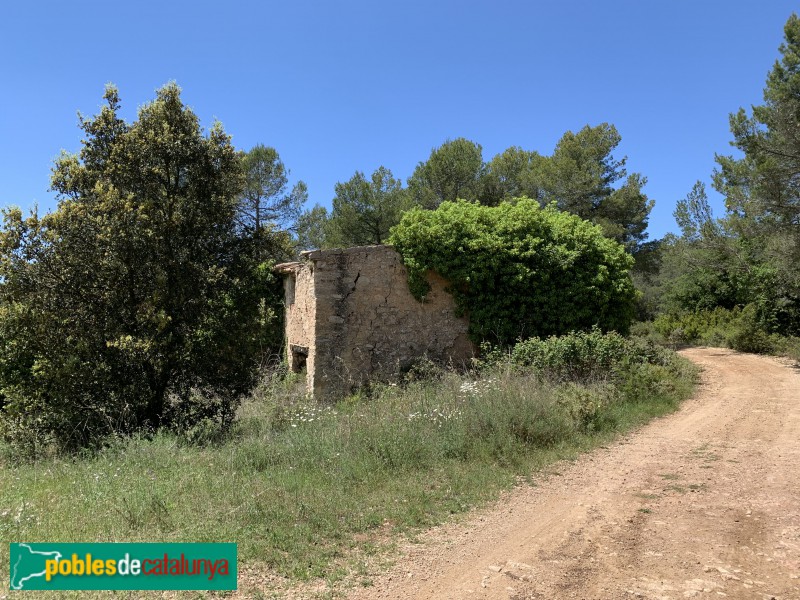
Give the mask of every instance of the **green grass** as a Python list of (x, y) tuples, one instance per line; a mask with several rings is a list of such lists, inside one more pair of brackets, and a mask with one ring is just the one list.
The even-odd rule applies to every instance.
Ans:
[(695, 369), (676, 356), (666, 365), (632, 365), (612, 382), (549, 383), (535, 374), (499, 365), (471, 379), (448, 373), (437, 379), (375, 388), (369, 398), (353, 397), (332, 407), (320, 407), (303, 400), (297, 382), (275, 383), (261, 390), (242, 406), (235, 429), (215, 444), (200, 447), (170, 434), (119, 441), (101, 452), (81, 457), (55, 457), (33, 463), (14, 463), (6, 452), (0, 470), (0, 580), (8, 581), (8, 542), (140, 541), (187, 542), (235, 541), (239, 544), (240, 567), (284, 577), (287, 585), (317, 580), (369, 586), (375, 568), (402, 534), (408, 536), (489, 501), (524, 477), (561, 459), (569, 459), (678, 406), (692, 392)]

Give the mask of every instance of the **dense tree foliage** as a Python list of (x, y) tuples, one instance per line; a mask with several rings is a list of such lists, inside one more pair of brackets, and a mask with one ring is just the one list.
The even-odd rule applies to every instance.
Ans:
[(635, 293), (629, 273), (633, 260), (620, 244), (604, 236), (601, 229), (574, 215), (559, 211), (553, 206), (541, 208), (536, 200), (520, 199), (489, 207), (463, 201), (442, 203), (435, 211), (416, 209), (406, 212), (400, 224), (393, 229), (391, 241), (401, 254), (409, 270), (412, 289), (418, 297), (425, 297), (425, 271), (433, 270), (445, 277), (461, 311), (469, 315), (474, 339), (509, 344), (520, 338), (554, 335), (595, 326), (608, 330), (626, 331), (633, 315)]
[(765, 325), (798, 334), (800, 329), (800, 19), (793, 14), (785, 25), (785, 39), (780, 48), (781, 56), (769, 73), (764, 91), (764, 104), (753, 108), (750, 117), (742, 108), (730, 118), (734, 146), (745, 155), (741, 158), (717, 156), (719, 167), (714, 176), (714, 187), (724, 195), (729, 213), (726, 220), (738, 239), (738, 245), (755, 275), (752, 295)]
[[(18, 209), (5, 210), (0, 239), (0, 420), (4, 434), (15, 439), (51, 439), (68, 448), (95, 442), (110, 434), (175, 425), (188, 426), (202, 418), (229, 419), (237, 396), (251, 385), (258, 360), (275, 325), (272, 300), (278, 292), (268, 265), (259, 262), (267, 239), (241, 235), (239, 205), (246, 182), (241, 156), (218, 123), (205, 135), (194, 113), (181, 102), (179, 87), (171, 83), (158, 91), (156, 99), (140, 108), (137, 121), (128, 124), (118, 116), (120, 101), (115, 88), (106, 88), (106, 104), (96, 117), (80, 120), (85, 137), (79, 154), (63, 154), (53, 167), (52, 186), (59, 196), (58, 209), (48, 215), (24, 217)], [(268, 243), (284, 249), (288, 238), (275, 235)]]
[(426, 208), (433, 209), (443, 202), (461, 199), (475, 201), (479, 200), (481, 193), (483, 167), (482, 149), (480, 145), (464, 138), (447, 141), (439, 147), (432, 150), (428, 159), (424, 162), (420, 162), (409, 179), (408, 184), (415, 204)]
[(319, 204), (315, 204), (312, 208), (304, 210), (298, 218), (296, 226), (296, 233), (297, 237), (295, 243), (296, 247), (301, 251), (329, 247), (326, 232), (329, 216), (327, 209)]
[(570, 212), (601, 226), (606, 235), (625, 245), (629, 252), (635, 253), (647, 236), (645, 232), (653, 202), (641, 191), (647, 180), (638, 173), (628, 174), (625, 168), (626, 158), (616, 159), (613, 154), (622, 138), (614, 126), (605, 123), (595, 127), (586, 126), (576, 133), (567, 132), (558, 143), (553, 154), (539, 164), (536, 175), (542, 203), (555, 202), (560, 209)]
[(482, 184), (481, 197), (481, 203), (492, 207), (502, 201), (517, 197), (527, 197), (544, 202), (544, 190), (542, 186), (542, 179), (539, 174), (547, 159), (533, 151), (527, 151), (519, 147), (514, 146), (497, 155), (485, 166)]
[(356, 246), (386, 243), (389, 236), (389, 230), (400, 221), (402, 213), (410, 207), (409, 197), (400, 180), (394, 178), (390, 170), (382, 166), (374, 171), (369, 180), (360, 172), (356, 172), (350, 180), (336, 184), (332, 211), (324, 227), (327, 244), (331, 246)]
[[(386, 192), (379, 191), (385, 183), (368, 182), (363, 175), (355, 177), (345, 184), (337, 184), (333, 215), (324, 214), (319, 210), (305, 213), (302, 220), (304, 231), (313, 224), (314, 230), (323, 232), (322, 237), (316, 236), (315, 241), (326, 247), (374, 242), (385, 238), (386, 224), (395, 225), (401, 212), (413, 206), (434, 209), (445, 201), (466, 200), (494, 207), (502, 201), (520, 197), (536, 199), (542, 207), (553, 202), (560, 210), (575, 214), (600, 226), (607, 236), (621, 243), (637, 257), (636, 269), (645, 272), (652, 270), (652, 246), (645, 243), (648, 217), (654, 203), (642, 192), (647, 179), (636, 173), (628, 175), (625, 169), (626, 158), (616, 159), (612, 154), (622, 139), (613, 125), (602, 124), (595, 127), (586, 126), (577, 133), (567, 132), (558, 143), (552, 155), (547, 156), (515, 146), (508, 148), (484, 164), (481, 145), (463, 138), (449, 140), (433, 150), (427, 160), (418, 164), (405, 190), (392, 178), (396, 185)], [(332, 219), (339, 221), (320, 228), (319, 223)]]
[(281, 160), (277, 149), (259, 144), (243, 155), (245, 183), (239, 202), (238, 219), (240, 226), (251, 235), (258, 235), (265, 226), (284, 230), (293, 228), (308, 198), (307, 188), (304, 182), (300, 181), (289, 190), (289, 171)]
[(659, 309), (670, 312), (707, 310), (719, 307), (730, 309), (747, 301), (742, 275), (747, 271), (743, 262), (740, 266), (744, 269), (733, 268), (743, 257), (737, 257), (737, 241), (724, 220), (715, 219), (708, 202), (704, 184), (698, 181), (687, 197), (678, 202), (674, 214), (681, 230), (681, 236), (669, 235), (663, 240), (661, 248), (661, 273), (662, 289), (659, 294)]

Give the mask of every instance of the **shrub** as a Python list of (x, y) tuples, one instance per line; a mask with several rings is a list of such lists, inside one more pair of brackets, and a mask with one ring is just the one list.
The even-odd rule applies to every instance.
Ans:
[(774, 353), (786, 356), (796, 361), (800, 362), (800, 337), (792, 336), (780, 336), (773, 334), (771, 338), (774, 348)]
[(736, 308), (731, 310), (718, 307), (712, 310), (699, 311), (677, 315), (664, 314), (657, 317), (653, 324), (654, 329), (668, 342), (674, 346), (678, 346), (695, 343), (713, 346), (724, 346), (741, 314), (740, 309)]
[(447, 279), (459, 310), (469, 315), (472, 339), (507, 345), (522, 337), (557, 335), (576, 329), (586, 329), (595, 325), (604, 330), (627, 331), (634, 311), (635, 292), (629, 273), (633, 260), (619, 243), (605, 237), (601, 228), (552, 206), (541, 208), (535, 200), (523, 198), (488, 207), (463, 201), (443, 203), (434, 211), (418, 209), (410, 210), (392, 231), (391, 242), (402, 256), (409, 271), (409, 282), (413, 293), (422, 300), (427, 291), (426, 272), (431, 269)]
[(532, 367), (550, 379), (561, 381), (576, 381), (599, 380), (607, 378), (615, 366), (623, 362), (625, 358), (638, 357), (633, 344), (615, 332), (604, 334), (595, 327), (591, 332), (575, 332), (559, 337), (553, 336), (547, 339), (533, 338), (520, 342), (513, 347), (510, 355), (513, 363), (523, 367)]
[(680, 346), (690, 344), (697, 344), (720, 347), (728, 347), (742, 352), (765, 353), (781, 352), (784, 347), (789, 354), (792, 344), (788, 338), (767, 332), (758, 308), (755, 304), (748, 304), (742, 308), (726, 309), (719, 307), (712, 310), (676, 315), (660, 315), (653, 323), (653, 327), (671, 346)]
[(756, 309), (755, 305), (747, 305), (742, 311), (738, 318), (733, 324), (732, 330), (727, 339), (727, 345), (733, 349), (744, 352), (763, 353), (770, 353), (776, 348), (771, 338), (762, 328), (757, 318)]

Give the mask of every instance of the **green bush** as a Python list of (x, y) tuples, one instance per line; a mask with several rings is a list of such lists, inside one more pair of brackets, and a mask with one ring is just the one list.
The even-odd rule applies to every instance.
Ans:
[(654, 329), (669, 343), (675, 346), (698, 343), (711, 346), (726, 346), (728, 340), (741, 316), (741, 311), (738, 307), (731, 310), (718, 307), (712, 310), (699, 311), (677, 315), (664, 314), (657, 317), (653, 323)]
[(771, 337), (773, 344), (775, 353), (781, 355), (786, 356), (796, 361), (800, 362), (800, 337), (792, 336), (778, 336), (773, 334)]
[[(264, 254), (275, 256), (289, 244), (288, 236), (266, 227), (250, 238), (242, 232), (237, 215), (238, 198), (243, 188), (241, 157), (219, 125), (204, 133), (195, 114), (182, 103), (178, 86), (169, 84), (157, 92), (156, 100), (139, 108), (138, 119), (129, 125), (119, 117), (120, 101), (112, 86), (106, 91), (107, 104), (95, 118), (80, 120), (85, 137), (80, 153), (60, 156), (53, 169), (52, 186), (59, 196), (58, 209), (40, 218), (35, 213), (26, 219), (18, 208), (3, 211), (0, 226), (0, 438), (27, 450), (53, 443), (66, 450), (102, 445), (115, 436), (171, 428), (187, 433), (200, 426), (190, 437), (207, 440), (215, 424), (225, 428), (241, 397), (254, 384), (260, 360), (280, 346), (281, 328), (277, 310), (283, 296), (281, 283), (273, 274)], [(208, 392), (201, 401), (195, 390)]]
[(472, 339), (508, 345), (521, 338), (564, 334), (569, 331), (597, 326), (603, 330), (627, 331), (632, 318), (636, 294), (629, 273), (633, 260), (619, 243), (605, 237), (600, 228), (571, 214), (560, 212), (553, 206), (541, 208), (535, 200), (523, 198), (488, 207), (463, 201), (443, 203), (434, 211), (418, 209), (410, 210), (392, 231), (391, 242), (402, 256), (409, 271), (410, 288), (422, 300), (427, 290), (426, 272), (433, 270), (449, 281), (451, 291), (461, 312), (469, 314)]
[(738, 318), (733, 325), (732, 330), (727, 339), (728, 346), (736, 350), (744, 352), (763, 353), (771, 353), (775, 347), (770, 336), (762, 328), (757, 318), (756, 309), (754, 305), (747, 305), (741, 312)]
[(511, 359), (514, 364), (525, 367), (532, 367), (545, 375), (550, 379), (562, 381), (581, 381), (605, 379), (613, 368), (629, 356), (633, 356), (633, 345), (620, 335), (613, 332), (604, 334), (596, 328), (589, 332), (575, 332), (559, 337), (553, 336), (547, 339), (533, 338), (517, 343), (511, 351)]
[(718, 347), (728, 347), (742, 352), (765, 353), (780, 352), (782, 347), (788, 349), (792, 347), (791, 342), (784, 342), (784, 336), (767, 333), (756, 305), (749, 304), (742, 308), (726, 309), (718, 307), (712, 310), (676, 315), (661, 315), (653, 322), (653, 327), (669, 345), (678, 346), (696, 344)]
[(559, 390), (559, 401), (562, 405), (579, 431), (589, 432), (602, 430), (608, 423), (606, 418), (609, 407), (616, 402), (615, 389), (612, 385), (588, 386), (573, 383), (566, 383)]
[(686, 345), (702, 345), (716, 347), (725, 347), (744, 352), (782, 355), (800, 361), (800, 338), (768, 332), (764, 318), (757, 304), (748, 304), (742, 308), (726, 309), (719, 307), (711, 310), (680, 314), (661, 314), (652, 322), (635, 324), (632, 328), (632, 332), (637, 338), (675, 347)]

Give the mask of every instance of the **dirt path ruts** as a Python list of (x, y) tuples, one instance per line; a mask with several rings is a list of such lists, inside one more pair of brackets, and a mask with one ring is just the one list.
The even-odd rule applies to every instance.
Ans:
[(500, 502), (461, 523), (438, 528), (422, 536), (422, 543), (408, 546), (392, 571), (374, 580), (374, 587), (350, 591), (351, 599), (391, 598), (606, 599), (633, 598), (666, 599), (690, 598), (800, 599), (800, 371), (779, 360), (717, 349), (692, 349), (682, 353), (705, 368), (698, 394), (673, 415), (655, 421), (617, 443), (557, 467), (559, 472), (539, 481), (538, 487), (523, 486), (506, 495)]

